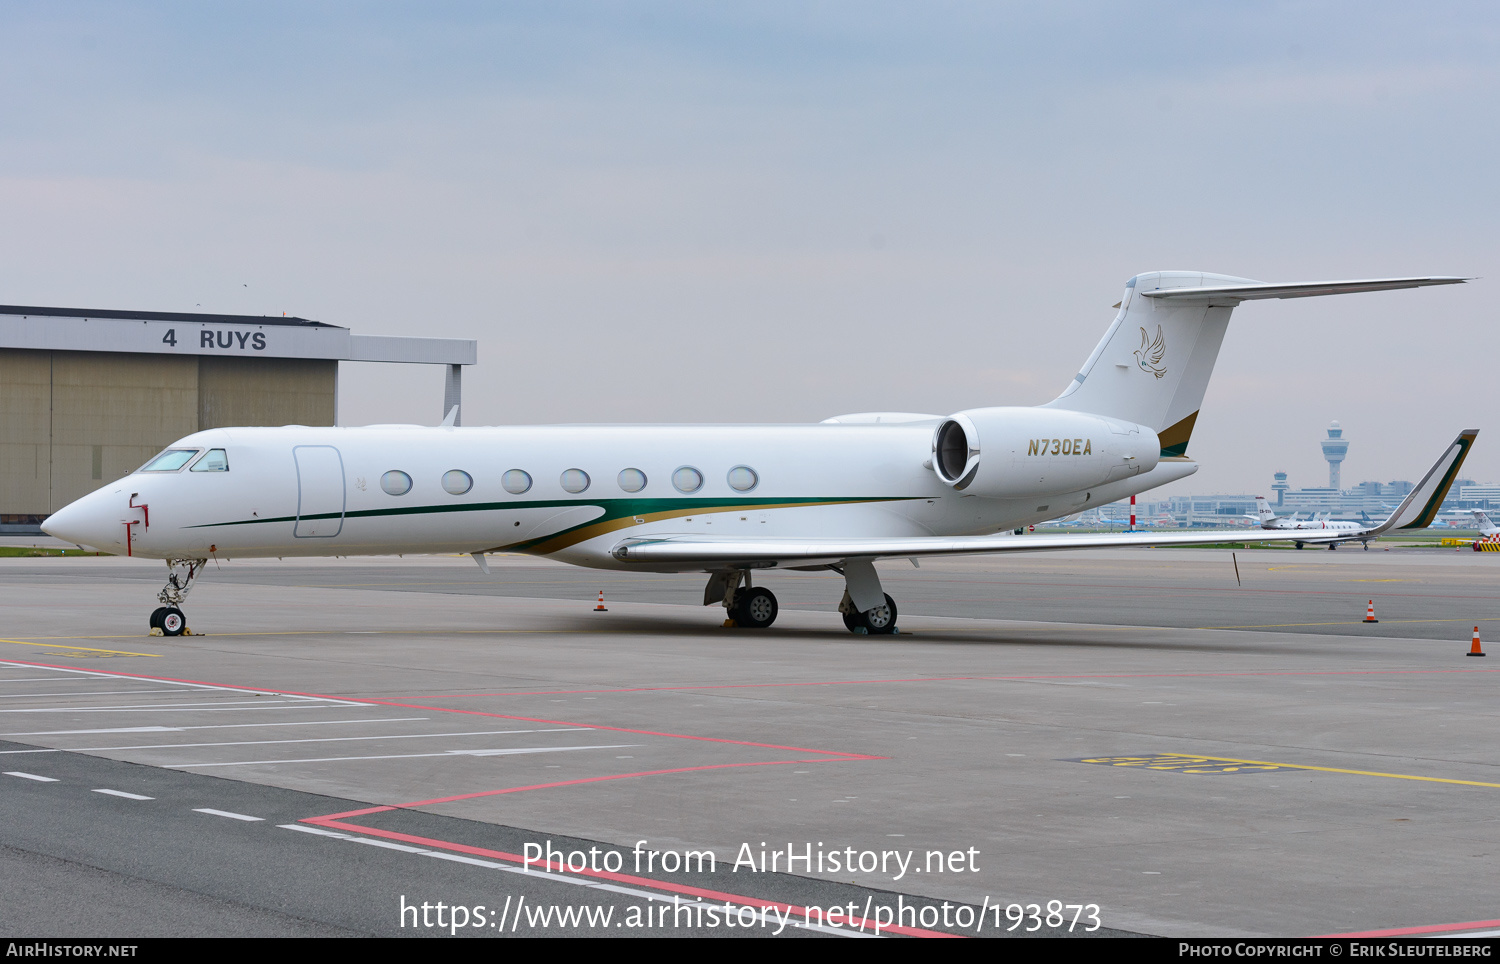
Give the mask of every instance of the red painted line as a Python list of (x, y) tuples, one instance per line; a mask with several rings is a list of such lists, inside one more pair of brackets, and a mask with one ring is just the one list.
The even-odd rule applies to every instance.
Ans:
[(1323, 938), (1367, 938), (1434, 933), (1500, 927), (1500, 920), (1489, 920), (1458, 923), (1434, 925), (1321, 935), (1317, 936)]
[[(1066, 679), (1124, 679), (1313, 676), (1349, 675), (1500, 672), (1500, 667), (1469, 669), (1393, 669), (1302, 671), (1260, 671), (1205, 673), (1122, 674), (1080, 674), (1013, 676), (959, 676), (855, 680), (803, 681), (733, 684), (707, 684), (695, 686), (647, 687), (550, 691), (535, 691), (421, 695), (408, 698), (437, 700), (470, 698), (602, 694), (646, 692), (697, 691), (724, 689), (859, 685), (964, 681), (1016, 681)], [(366, 700), (356, 697), (344, 697), (348, 699)]]
[[(545, 869), (552, 872), (604, 880), (642, 888), (766, 909), (773, 908), (784, 914), (800, 915), (803, 921), (807, 920), (807, 907), (782, 902), (744, 896), (616, 872), (589, 869), (575, 870), (560, 862), (543, 862)], [(325, 817), (304, 818), (300, 821), (322, 827), (339, 829), (427, 847), (494, 859), (526, 867), (525, 857), (519, 855), (446, 841), (346, 823), (337, 819), (338, 814)], [(880, 931), (918, 937), (951, 938), (963, 936), (892, 924), (880, 927)], [(864, 918), (850, 918), (850, 928), (873, 932), (876, 922)]]

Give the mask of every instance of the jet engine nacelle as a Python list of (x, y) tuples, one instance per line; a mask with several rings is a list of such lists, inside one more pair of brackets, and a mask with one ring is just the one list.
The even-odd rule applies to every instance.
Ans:
[(1160, 457), (1160, 443), (1157, 434), (1145, 426), (1096, 415), (1041, 408), (997, 407), (964, 411), (947, 418), (935, 429), (931, 465), (940, 479), (957, 490), (986, 498), (1008, 498), (1081, 491), (1153, 470)]

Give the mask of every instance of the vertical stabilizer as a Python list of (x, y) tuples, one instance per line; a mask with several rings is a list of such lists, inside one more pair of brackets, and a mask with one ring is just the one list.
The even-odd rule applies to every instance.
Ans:
[(1236, 301), (1232, 298), (1174, 300), (1144, 295), (1164, 289), (1196, 289), (1234, 285), (1257, 285), (1254, 281), (1200, 272), (1166, 271), (1141, 274), (1128, 281), (1116, 320), (1066, 390), (1047, 406), (1123, 419), (1150, 427), (1161, 437), (1161, 457), (1183, 456)]

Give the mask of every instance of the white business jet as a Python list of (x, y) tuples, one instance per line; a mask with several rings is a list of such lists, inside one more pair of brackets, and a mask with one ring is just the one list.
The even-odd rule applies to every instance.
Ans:
[(1296, 548), (1300, 549), (1309, 544), (1318, 545), (1327, 544), (1330, 551), (1342, 542), (1361, 541), (1366, 549), (1376, 526), (1350, 521), (1329, 519), (1326, 513), (1308, 520), (1299, 520), (1294, 517), (1277, 517), (1264, 496), (1256, 496), (1256, 502), (1258, 518), (1261, 528), (1273, 531), (1295, 531), (1305, 533), (1304, 537), (1295, 541)]
[[(524, 552), (600, 569), (707, 573), (704, 605), (721, 603), (737, 626), (767, 628), (778, 614), (776, 597), (750, 580), (758, 569), (833, 570), (846, 578), (840, 612), (852, 632), (882, 634), (896, 630), (897, 605), (882, 589), (875, 561), (940, 555), (1223, 542), (1224, 533), (1015, 534), (1011, 531), (1108, 503), (1187, 477), (1198, 467), (1184, 454), (1232, 311), (1240, 302), (1461, 283), (1461, 277), (1426, 277), (1277, 285), (1197, 272), (1153, 272), (1130, 279), (1113, 324), (1061, 395), (1043, 406), (975, 408), (949, 416), (866, 412), (808, 425), (581, 425), (459, 428), (452, 410), (445, 426), (225, 428), (199, 432), (175, 443), (136, 472), (59, 510), (42, 527), (55, 537), (110, 553), (167, 560), (169, 577), (150, 624), (168, 636), (186, 631), (182, 604), (207, 558), (470, 552), (485, 571), (487, 552)], [(1465, 431), (1381, 529), (1426, 525), (1475, 437)], [(1297, 536), (1264, 530), (1246, 538), (1254, 543), (1287, 540)]]

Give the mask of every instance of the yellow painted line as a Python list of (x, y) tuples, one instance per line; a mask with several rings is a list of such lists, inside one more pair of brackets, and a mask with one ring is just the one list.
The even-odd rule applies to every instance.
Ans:
[(1274, 763), (1266, 761), (1225, 758), (1191, 754), (1181, 754), (1184, 758), (1212, 760), (1231, 763), (1271, 766), (1311, 771), (1341, 773), (1347, 774), (1471, 786), (1500, 788), (1500, 783), (1492, 783), (1381, 772), (1283, 763)]
[[(69, 649), (114, 655), (119, 655), (153, 657), (159, 657), (163, 654), (150, 654), (85, 647), (62, 643), (33, 641), (9, 639), (0, 639), (0, 643), (4, 643), (53, 649)], [(93, 638), (91, 637), (60, 637), (64, 638)], [(43, 639), (52, 639), (45, 636)]]

